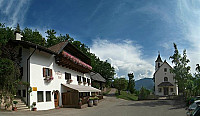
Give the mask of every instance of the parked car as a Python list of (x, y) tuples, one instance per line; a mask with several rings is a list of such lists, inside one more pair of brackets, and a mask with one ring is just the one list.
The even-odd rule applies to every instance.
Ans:
[(187, 116), (200, 116), (200, 105), (198, 103), (197, 106), (192, 112), (187, 112)]
[(193, 110), (195, 110), (198, 105), (199, 103), (200, 105), (200, 100), (195, 100), (197, 101), (193, 101), (195, 102), (191, 104), (187, 109), (190, 114)]

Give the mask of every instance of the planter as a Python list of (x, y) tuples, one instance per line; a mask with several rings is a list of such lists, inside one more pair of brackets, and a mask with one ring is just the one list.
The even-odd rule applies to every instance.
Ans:
[(88, 106), (91, 107), (93, 107), (93, 100), (89, 100), (88, 102)]
[(13, 111), (17, 111), (17, 107), (13, 107)]
[(38, 108), (34, 107), (33, 106), (32, 111), (37, 111), (37, 109)]
[(98, 104), (98, 99), (97, 99), (93, 101), (95, 103), (93, 103), (96, 107)]
[(72, 83), (73, 80), (69, 79), (71, 80), (67, 80), (68, 85), (69, 84)]

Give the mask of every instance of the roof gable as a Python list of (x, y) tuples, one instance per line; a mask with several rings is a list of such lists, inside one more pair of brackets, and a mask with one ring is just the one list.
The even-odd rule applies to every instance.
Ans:
[(52, 51), (56, 52), (58, 54), (62, 54), (63, 50), (64, 51), (72, 55), (73, 56), (78, 57), (76, 58), (80, 59), (86, 63), (90, 65), (91, 65), (91, 63), (90, 58), (81, 51), (76, 47), (74, 45), (67, 41), (63, 42), (61, 42), (55, 45), (48, 48), (49, 49)]
[(68, 43), (68, 41), (64, 41), (66, 42), (61, 42), (48, 48), (49, 49), (59, 54)]
[(172, 68), (166, 61), (165, 59), (164, 63), (159, 67), (161, 68), (158, 68), (158, 69), (154, 74), (155, 77), (155, 74), (159, 71), (164, 64), (167, 64), (171, 70)]
[(92, 72), (90, 73), (91, 79), (92, 79), (96, 81), (105, 82), (107, 81), (98, 73)]

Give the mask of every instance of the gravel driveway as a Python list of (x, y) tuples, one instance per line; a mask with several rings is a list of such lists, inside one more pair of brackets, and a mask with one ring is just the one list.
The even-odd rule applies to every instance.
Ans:
[(90, 107), (82, 109), (66, 108), (57, 109), (46, 111), (40, 111), (34, 112), (30, 111), (26, 112), (0, 112), (0, 116), (13, 116), (11, 115), (20, 116), (40, 116), (56, 116), (54, 115), (61, 116), (109, 116), (186, 116), (186, 110), (179, 104), (171, 100), (162, 100), (142, 101), (130, 101), (119, 99), (117, 99), (113, 96), (108, 96), (97, 105), (99, 106)]

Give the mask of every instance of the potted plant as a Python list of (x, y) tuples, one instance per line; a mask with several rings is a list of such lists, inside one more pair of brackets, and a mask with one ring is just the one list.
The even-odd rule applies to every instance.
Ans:
[(13, 105), (14, 103), (15, 105), (13, 108), (14, 111), (17, 111), (17, 107), (16, 106), (18, 102), (17, 101), (13, 101)]
[(73, 80), (72, 79), (68, 79), (67, 82), (68, 84), (72, 83)]
[(88, 82), (83, 82), (84, 85), (88, 84), (86, 83)]
[(80, 81), (78, 81), (79, 86), (82, 82)]
[(98, 106), (96, 105), (98, 105), (98, 100), (100, 99), (96, 96), (92, 99), (94, 99), (94, 105)]
[(89, 97), (88, 104), (89, 107), (93, 107), (93, 99), (94, 101), (93, 97)]
[(32, 105), (32, 111), (36, 111), (37, 110), (36, 106), (36, 102), (33, 102)]

